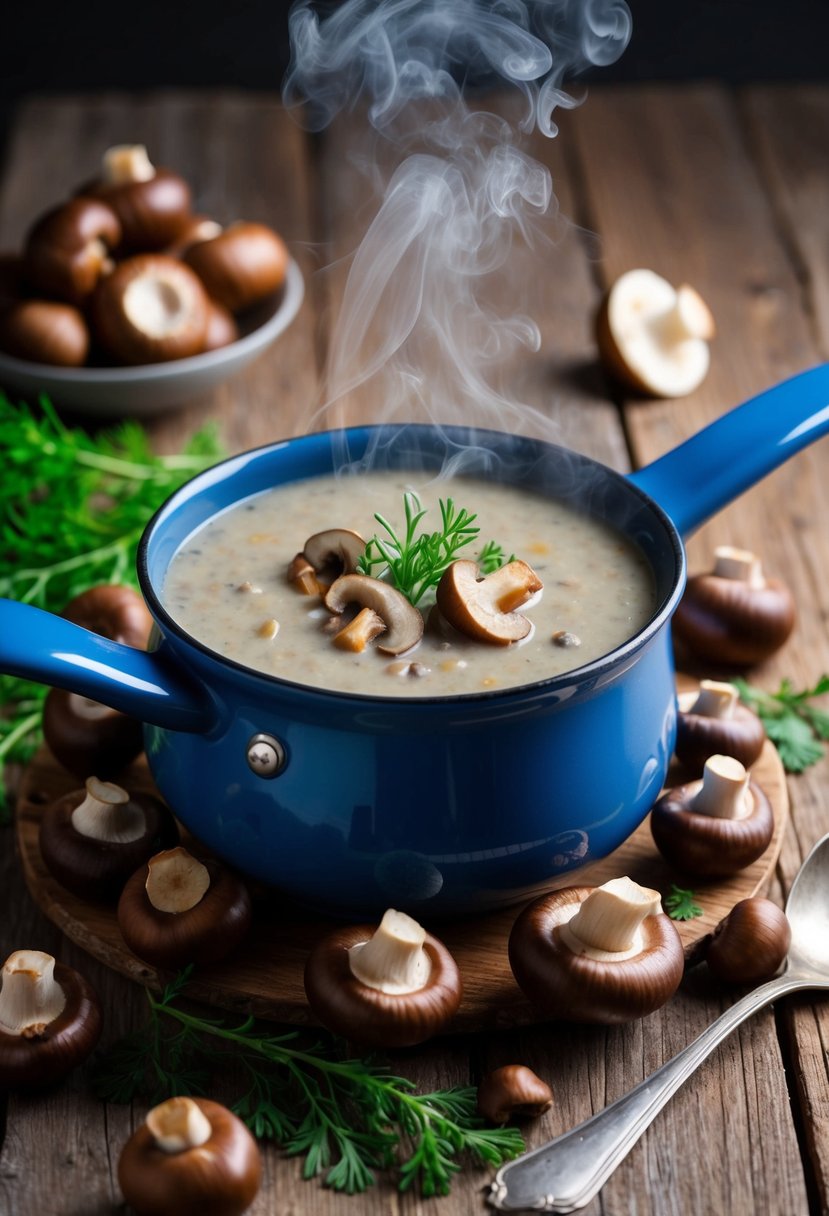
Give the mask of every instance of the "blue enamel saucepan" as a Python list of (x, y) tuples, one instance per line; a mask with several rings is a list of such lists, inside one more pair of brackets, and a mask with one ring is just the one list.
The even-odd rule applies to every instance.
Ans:
[[(492, 432), (416, 427), (310, 435), (234, 457), (197, 477), (173, 495), (148, 524), (139, 555), (140, 584), (156, 624), (150, 653), (136, 652), (30, 606), (0, 600), (0, 670), (76, 691), (143, 719), (148, 760), (160, 791), (190, 831), (229, 863), (303, 901), (334, 912), (371, 913), (391, 904), (430, 914), (465, 912), (516, 901), (544, 888), (552, 878), (611, 852), (639, 825), (660, 791), (674, 744), (676, 707), (669, 623), (686, 583), (682, 538), (757, 480), (829, 429), (829, 364), (806, 372), (752, 400), (629, 478), (554, 445)], [(256, 673), (214, 653), (183, 631), (163, 608), (160, 593), (169, 563), (184, 539), (219, 511), (275, 485), (329, 472), (347, 458), (359, 464), (368, 451), (381, 467), (440, 469), (448, 448), (469, 444), (477, 454), (463, 471), (509, 480), (563, 499), (621, 528), (645, 553), (655, 576), (658, 608), (646, 628), (615, 651), (569, 674), (513, 689), (464, 696), (400, 699), (329, 692)]]

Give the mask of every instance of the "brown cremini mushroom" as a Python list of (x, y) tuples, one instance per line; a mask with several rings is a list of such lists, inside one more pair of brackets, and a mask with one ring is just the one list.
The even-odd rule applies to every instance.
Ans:
[(0, 982), (0, 1088), (26, 1089), (47, 1086), (60, 1080), (86, 1059), (96, 1045), (101, 1033), (102, 1019), (98, 997), (85, 979), (72, 969), (55, 961), (52, 956), (37, 950), (17, 950), (5, 961)]
[(511, 1118), (537, 1118), (549, 1110), (553, 1102), (552, 1089), (525, 1065), (505, 1065), (490, 1072), (482, 1079), (477, 1092), (477, 1105), (479, 1113), (489, 1122), (500, 1125), (505, 1124)]
[(49, 871), (65, 888), (86, 899), (108, 900), (117, 898), (127, 880), (139, 866), (160, 850), (171, 847), (178, 841), (178, 831), (172, 814), (161, 800), (146, 792), (130, 792), (117, 785), (90, 776), (84, 789), (66, 794), (44, 809), (39, 826), (39, 845), (42, 858)]
[(217, 962), (234, 952), (249, 930), (252, 916), (250, 896), (242, 881), (232, 872), (212, 859), (201, 862), (181, 846), (157, 854), (135, 872), (125, 885), (118, 904), (118, 924), (127, 946), (140, 958), (158, 967), (173, 968), (191, 963), (201, 965)]
[(301, 555), (311, 567), (320, 582), (328, 585), (344, 574), (353, 574), (356, 570), (358, 560), (365, 551), (366, 543), (358, 533), (350, 529), (332, 528), (315, 534), (308, 538)]
[(492, 644), (505, 645), (520, 640), (530, 633), (532, 625), (529, 619), (516, 610), (543, 588), (543, 584), (530, 566), (518, 559), (481, 578), (476, 562), (467, 560), (458, 560), (451, 563), (442, 576), (436, 590), (437, 605), (443, 617), (463, 634)]
[(675, 754), (690, 773), (701, 773), (706, 760), (712, 755), (719, 754), (731, 756), (748, 768), (760, 757), (767, 734), (757, 714), (738, 702), (738, 691), (733, 684), (703, 679), (697, 693), (680, 694)]
[(251, 1205), (261, 1185), (261, 1158), (255, 1140), (240, 1119), (222, 1105), (207, 1098), (172, 1097), (152, 1109), (143, 1123), (124, 1145), (118, 1162), (118, 1179), (125, 1199), (137, 1216), (241, 1216)]
[(221, 224), (205, 215), (190, 215), (173, 243), (162, 251), (170, 257), (181, 258), (190, 246), (201, 241), (212, 239), (220, 234), (223, 229)]
[(75, 367), (85, 364), (90, 344), (89, 330), (82, 313), (73, 305), (52, 301), (30, 299), (17, 302), (0, 312), (0, 349), (16, 358), (54, 366)]
[(456, 963), (445, 946), (404, 913), (388, 909), (379, 926), (354, 926), (336, 930), (316, 946), (305, 967), (305, 990), (311, 1008), (322, 1024), (332, 1031), (360, 1045), (393, 1048), (413, 1046), (444, 1030), (458, 1009), (463, 991)]
[(651, 811), (650, 822), (653, 839), (662, 856), (679, 871), (703, 878), (727, 877), (750, 865), (762, 855), (773, 837), (774, 817), (768, 797), (750, 777), (744, 766), (732, 757), (716, 755), (706, 761), (702, 779), (671, 789), (659, 799)]
[(685, 395), (696, 389), (706, 376), (710, 361), (709, 342), (714, 336), (714, 322), (708, 307), (694, 289), (686, 285), (676, 288), (650, 270), (638, 269), (623, 274), (611, 288), (602, 305), (597, 320), (597, 343), (604, 366), (619, 380), (636, 391), (659, 397), (676, 397)]
[(694, 576), (690, 579), (673, 619), (674, 636), (698, 657), (717, 664), (743, 667), (758, 663), (771, 656), (785, 643), (795, 625), (796, 613), (793, 597), (784, 582), (764, 577), (760, 560), (752, 552), (722, 545), (715, 550), (715, 565), (711, 573)]
[(517, 918), (509, 938), (509, 959), (516, 981), (533, 1004), (551, 1018), (612, 1025), (644, 1016), (664, 1004), (679, 986), (684, 967), (683, 948), (674, 924), (662, 911), (659, 893), (642, 887), (623, 876), (597, 888), (575, 887), (558, 890), (530, 904)]
[(211, 297), (217, 300), (233, 313), (243, 311), (271, 294), (283, 286), (288, 266), (289, 256), (283, 241), (273, 230), (260, 223), (238, 222), (229, 226), (213, 238), (192, 243), (184, 254), (184, 260), (200, 278)]
[(769, 979), (778, 972), (787, 955), (791, 939), (791, 929), (785, 913), (769, 899), (759, 896), (753, 896), (737, 903), (715, 929), (697, 942), (686, 955), (686, 966), (693, 966), (704, 959), (715, 976), (722, 982), (740, 984), (756, 983)]
[(201, 282), (185, 264), (159, 254), (140, 254), (122, 261), (100, 284), (91, 299), (90, 318), (95, 337), (106, 352), (120, 362), (130, 364), (149, 364), (192, 356), (202, 351), (207, 333), (209, 302)]
[(238, 340), (240, 335), (238, 326), (232, 314), (222, 305), (216, 301), (208, 298), (208, 309), (206, 333), (202, 349), (205, 352), (222, 348)]
[(49, 211), (36, 222), (27, 237), (24, 254), (24, 263), (26, 279), (35, 293), (79, 306), (88, 300), (102, 276), (112, 265), (110, 255), (121, 239), (121, 227), (115, 212), (103, 202), (89, 198), (76, 198)]
[(384, 654), (397, 655), (406, 652), (419, 642), (423, 633), (423, 616), (400, 591), (379, 580), (361, 574), (346, 574), (335, 580), (325, 595), (325, 606), (336, 616), (342, 614), (349, 604), (356, 604), (372, 610), (383, 622), (385, 629), (376, 645), (376, 649)]
[(104, 152), (100, 179), (84, 184), (77, 193), (105, 201), (117, 215), (122, 229), (122, 239), (119, 252), (140, 252), (161, 250), (175, 241), (191, 219), (191, 193), (186, 181), (180, 175), (152, 164), (143, 145), (118, 145)]

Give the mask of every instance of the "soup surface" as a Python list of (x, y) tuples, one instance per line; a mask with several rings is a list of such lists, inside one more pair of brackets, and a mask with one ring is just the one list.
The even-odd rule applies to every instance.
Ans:
[[(285, 485), (252, 497), (216, 516), (188, 538), (171, 563), (161, 596), (169, 614), (205, 646), (252, 669), (303, 684), (339, 691), (397, 697), (475, 694), (542, 680), (579, 667), (611, 651), (640, 630), (655, 610), (653, 575), (639, 552), (617, 532), (554, 500), (497, 482), (464, 478), (424, 481), (425, 475), (394, 471), (345, 478), (323, 477)], [(428, 512), (420, 527), (430, 531), (440, 529), (439, 499), (449, 498), (475, 515), (480, 534), (456, 556), (473, 559), (488, 540), (531, 565), (544, 588), (519, 610), (533, 623), (528, 638), (505, 646), (475, 640), (430, 622), (419, 644), (400, 658), (381, 654), (372, 642), (359, 654), (339, 649), (324, 626), (332, 620), (320, 597), (303, 595), (286, 578), (289, 564), (311, 535), (330, 528), (350, 528), (365, 538), (384, 533), (373, 517), (379, 511), (401, 534), (404, 523), (403, 492), (415, 489)], [(435, 597), (432, 593), (417, 605), (427, 617)]]

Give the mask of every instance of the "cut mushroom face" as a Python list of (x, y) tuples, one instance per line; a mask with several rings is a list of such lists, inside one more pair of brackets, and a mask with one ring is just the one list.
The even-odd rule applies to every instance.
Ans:
[(504, 645), (523, 639), (531, 632), (532, 624), (527, 617), (516, 611), (544, 587), (531, 567), (522, 561), (515, 560), (482, 578), (476, 563), (468, 560), (459, 560), (452, 563), (443, 574), (436, 590), (437, 604), (443, 616), (457, 629), (468, 636), (490, 643)]
[(302, 555), (319, 579), (330, 582), (343, 575), (355, 573), (358, 560), (365, 551), (365, 541), (358, 533), (347, 529), (328, 529), (313, 535), (306, 541)]
[(533, 1004), (551, 1016), (568, 1020), (612, 1024), (647, 1015), (668, 1000), (680, 983), (684, 967), (683, 947), (672, 921), (662, 912), (659, 893), (642, 887), (625, 877), (596, 888), (572, 888), (556, 891), (528, 906), (515, 921), (509, 943), (509, 959), (517, 982)]
[(182, 263), (161, 255), (145, 254), (126, 259), (100, 284), (92, 299), (91, 316), (94, 333), (104, 349), (117, 360), (131, 364), (147, 364), (192, 356), (203, 350), (209, 318), (209, 301), (201, 283), (191, 270)]
[(649, 270), (637, 269), (622, 275), (610, 290), (600, 312), (597, 325), (597, 337), (600, 353), (609, 370), (618, 378), (637, 391), (660, 397), (679, 397), (694, 391), (706, 376), (710, 360), (709, 343), (714, 335), (714, 323), (710, 312), (698, 293), (686, 284), (677, 288)]
[(698, 693), (682, 694), (679, 698), (679, 709), (675, 750), (676, 756), (691, 774), (701, 773), (705, 763), (711, 756), (718, 754), (731, 756), (748, 768), (759, 758), (766, 740), (765, 730), (758, 716), (747, 707), (739, 704), (737, 688), (732, 684), (709, 680), (702, 680)]
[(381, 636), (382, 640), (376, 643), (376, 649), (387, 655), (399, 655), (409, 650), (419, 642), (422, 636), (424, 624), (422, 615), (402, 594), (390, 585), (364, 575), (350, 574), (337, 578), (325, 595), (325, 606), (335, 615), (341, 615), (349, 604), (358, 604), (373, 611), (384, 623), (385, 629)]

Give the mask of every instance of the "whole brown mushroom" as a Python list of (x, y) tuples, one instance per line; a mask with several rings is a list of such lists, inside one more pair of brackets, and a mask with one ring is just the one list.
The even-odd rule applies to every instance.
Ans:
[(240, 334), (238, 326), (232, 314), (222, 305), (212, 299), (208, 299), (208, 311), (206, 332), (202, 350), (206, 352), (222, 348), (238, 340)]
[(159, 254), (140, 254), (122, 261), (100, 284), (91, 299), (90, 316), (93, 333), (103, 349), (117, 361), (128, 364), (152, 364), (192, 356), (203, 350), (207, 334), (210, 305), (199, 278), (183, 263)]
[(241, 1216), (253, 1202), (261, 1183), (261, 1156), (252, 1135), (241, 1121), (222, 1105), (207, 1098), (172, 1097), (149, 1112), (144, 1122), (124, 1145), (118, 1162), (118, 1179), (124, 1198), (138, 1216)]
[(261, 223), (239, 222), (229, 226), (212, 239), (199, 241), (190, 245), (183, 255), (185, 261), (201, 279), (209, 295), (233, 313), (244, 311), (281, 288), (284, 283), (290, 257), (284, 243), (273, 230)]
[(16, 358), (54, 366), (73, 367), (82, 366), (87, 358), (90, 345), (90, 334), (82, 313), (72, 305), (49, 300), (32, 299), (15, 302), (0, 312), (0, 349)]
[(723, 754), (735, 758), (748, 768), (760, 757), (766, 738), (766, 732), (760, 719), (751, 709), (739, 703), (737, 689), (733, 684), (709, 680), (702, 680), (698, 691), (680, 695), (675, 754), (690, 774), (701, 773), (707, 759), (714, 754)]
[(477, 1104), (479, 1113), (489, 1122), (501, 1125), (513, 1118), (537, 1118), (551, 1108), (553, 1100), (553, 1093), (549, 1086), (530, 1069), (523, 1065), (505, 1065), (490, 1072), (482, 1079), (477, 1092)]
[(695, 944), (687, 958), (687, 965), (692, 966), (704, 959), (712, 972), (721, 982), (739, 984), (753, 984), (770, 979), (778, 972), (786, 957), (791, 940), (791, 929), (785, 913), (769, 899), (759, 896), (754, 896), (738, 902), (712, 932)]
[(121, 253), (161, 250), (176, 241), (191, 220), (191, 194), (189, 186), (181, 176), (163, 168), (156, 168), (148, 158), (146, 146), (129, 144), (113, 146), (104, 153), (100, 179), (84, 184), (77, 193), (105, 201), (118, 217), (122, 231)]
[(111, 253), (121, 240), (121, 226), (114, 211), (102, 201), (89, 198), (76, 198), (49, 211), (36, 222), (27, 236), (24, 254), (24, 268), (26, 279), (36, 294), (82, 307), (88, 300), (100, 279), (111, 267)]

